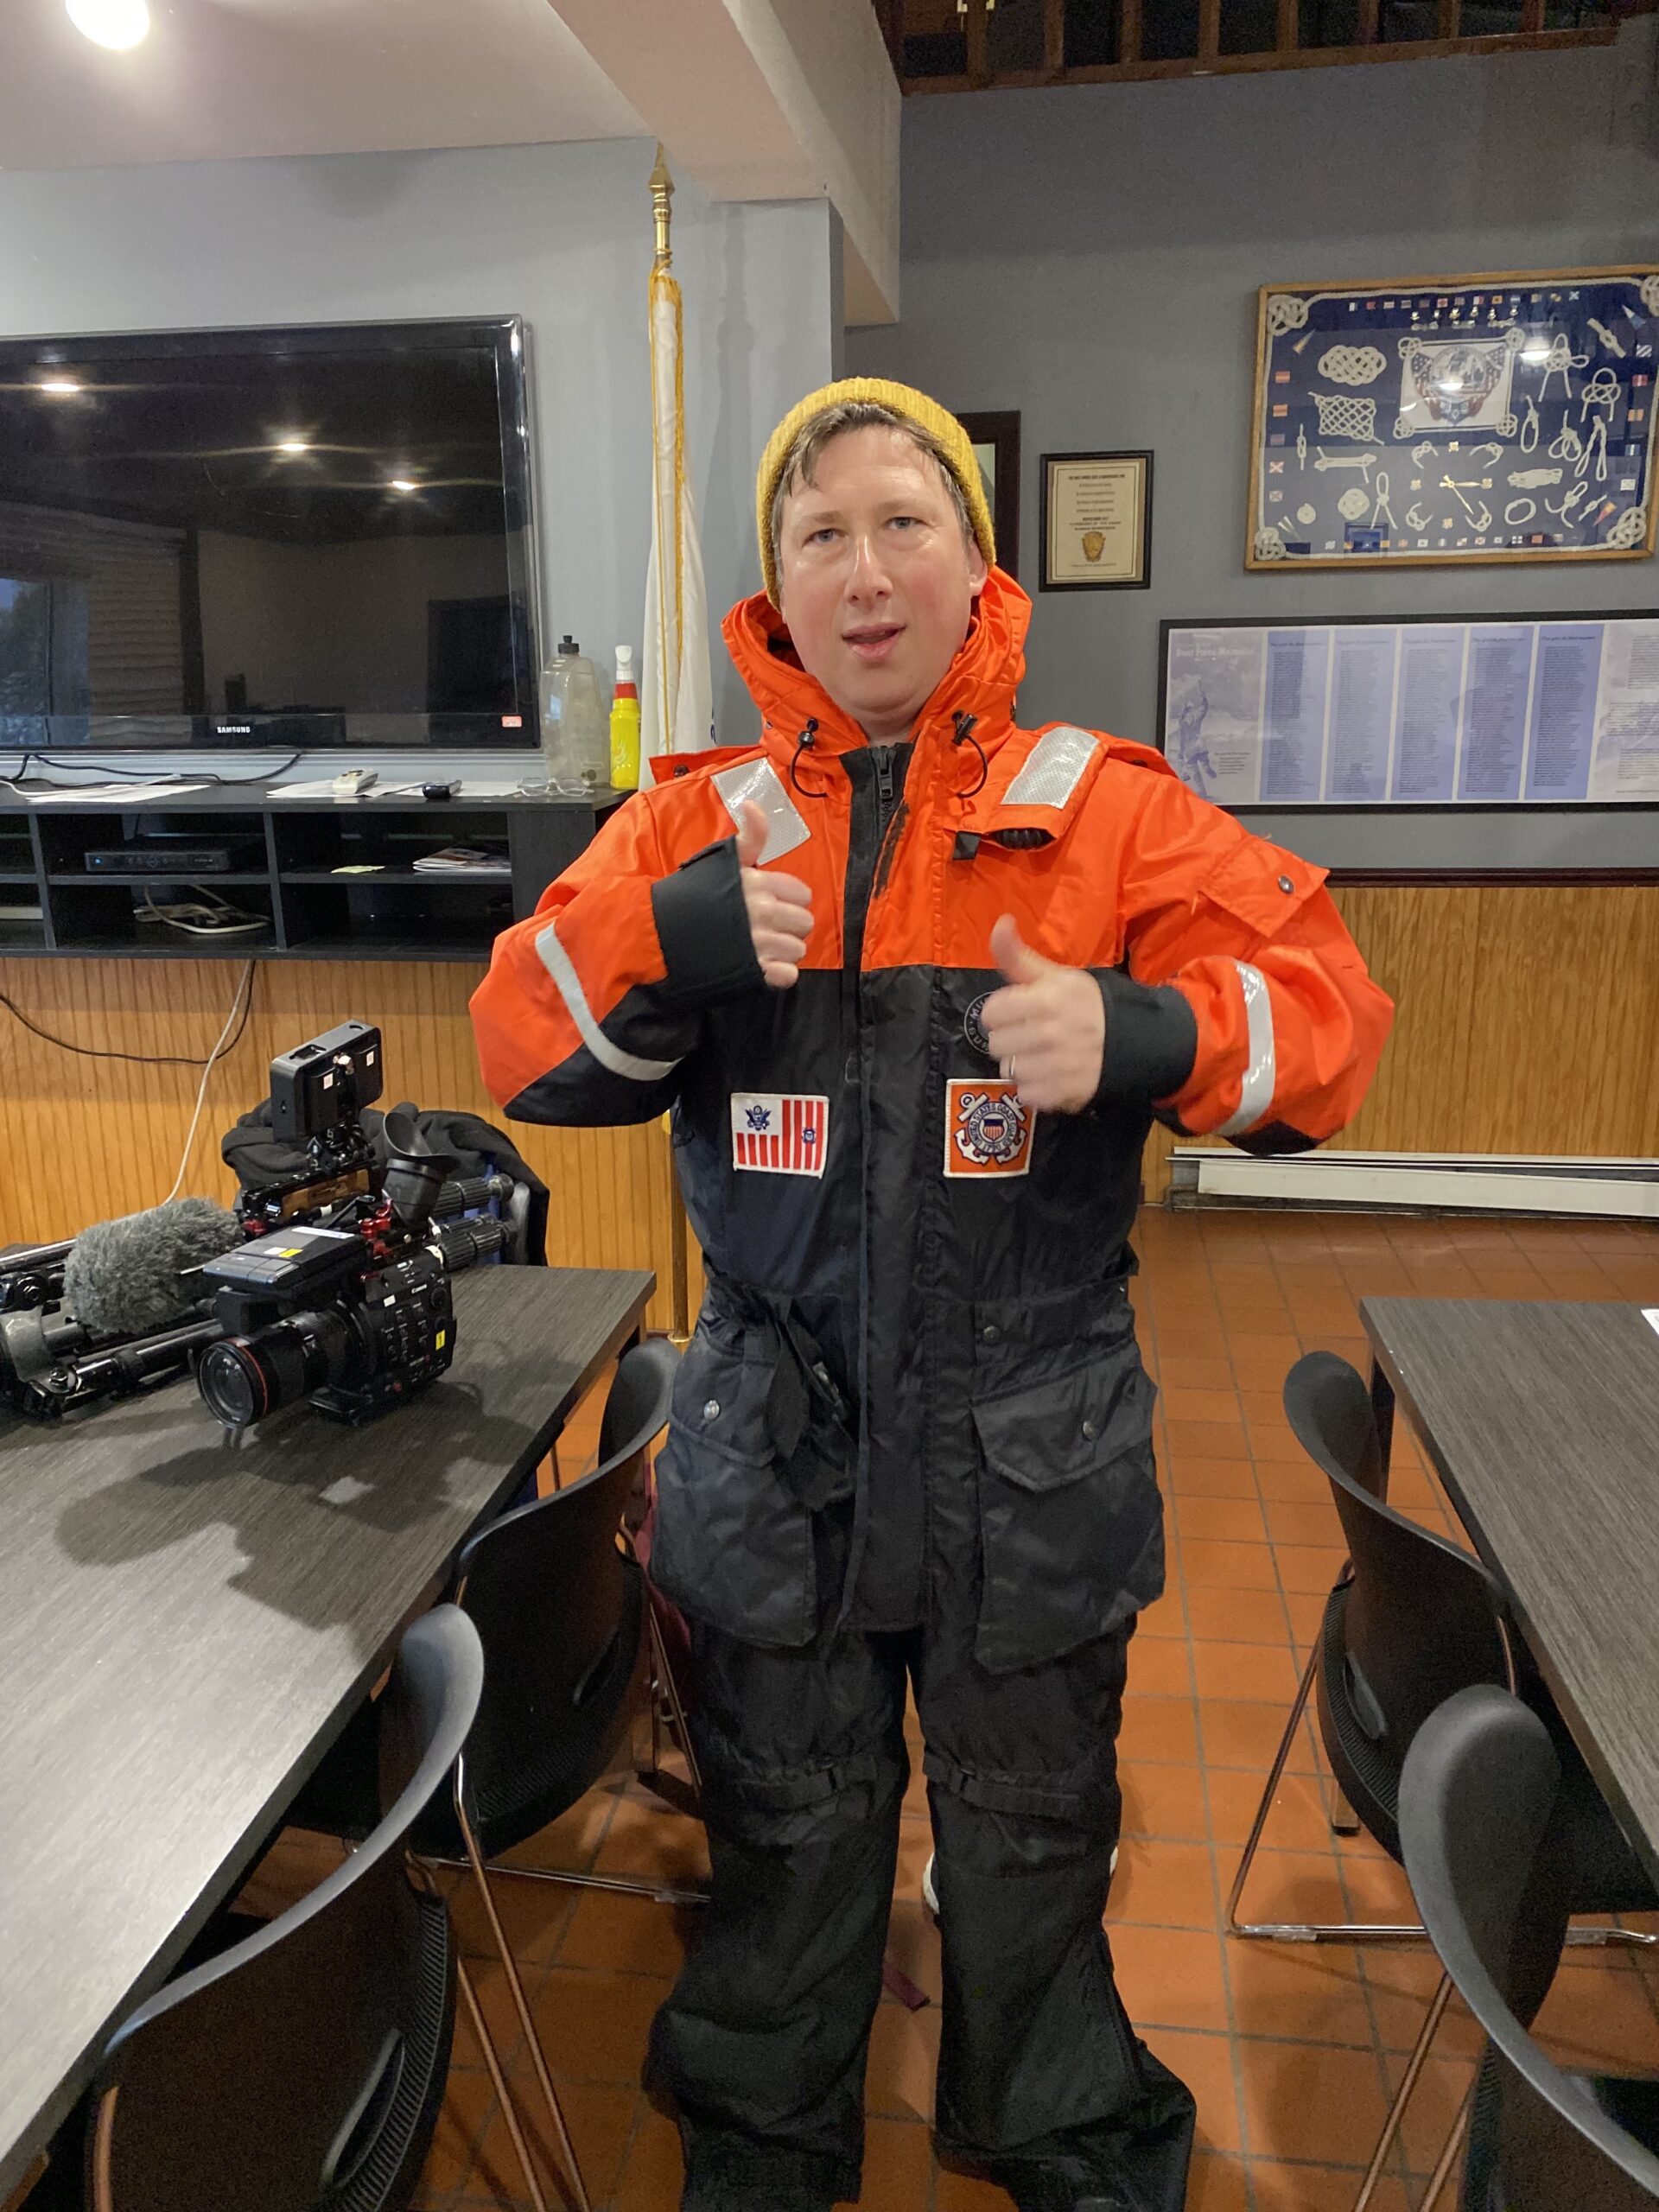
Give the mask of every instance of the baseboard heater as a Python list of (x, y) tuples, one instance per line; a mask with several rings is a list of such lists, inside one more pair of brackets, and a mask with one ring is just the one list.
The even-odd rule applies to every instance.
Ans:
[(1173, 1208), (1249, 1205), (1379, 1211), (1560, 1215), (1659, 1220), (1659, 1160), (1327, 1151), (1277, 1157), (1255, 1157), (1230, 1149), (1179, 1146), (1171, 1153), (1169, 1202)]

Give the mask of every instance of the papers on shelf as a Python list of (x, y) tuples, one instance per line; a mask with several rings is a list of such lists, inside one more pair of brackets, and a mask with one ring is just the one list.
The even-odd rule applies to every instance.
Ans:
[(505, 876), (511, 872), (505, 854), (479, 848), (454, 846), (419, 857), (412, 863), (416, 873)]
[(21, 784), (16, 786), (32, 804), (79, 801), (107, 805), (137, 805), (171, 798), (208, 787), (201, 782), (157, 781), (144, 783), (130, 782), (59, 786), (36, 791)]

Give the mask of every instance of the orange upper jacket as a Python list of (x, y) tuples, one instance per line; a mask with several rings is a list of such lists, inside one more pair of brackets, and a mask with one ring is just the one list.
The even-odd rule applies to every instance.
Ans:
[[(979, 1656), (988, 1665), (1027, 1663), (1117, 1620), (1154, 1592), (1162, 1567), (1155, 1499), (1122, 1474), (1150, 1432), (1150, 1390), (1125, 1384), (1127, 1244), (1149, 1117), (1264, 1151), (1304, 1148), (1339, 1130), (1364, 1095), (1392, 1018), (1325, 893), (1322, 871), (1258, 839), (1180, 782), (1155, 750), (1069, 725), (1024, 730), (1013, 720), (1030, 602), (994, 569), (964, 644), (902, 747), (874, 748), (800, 667), (773, 607), (760, 596), (734, 609), (724, 634), (765, 721), (760, 747), (670, 762), (666, 779), (628, 801), (524, 921), (503, 934), (472, 1007), (488, 1088), (512, 1117), (569, 1123), (641, 1122), (671, 1107), (682, 1185), (712, 1281), (660, 1475), (656, 1573), (692, 1611), (758, 1641), (804, 1642), (823, 1611), (805, 1527), (842, 1494), (858, 1500), (848, 1605), (865, 1626), (907, 1627), (922, 1617), (938, 1541), (963, 1503), (963, 1466), (977, 1466), (985, 1593)], [(999, 982), (988, 940), (1004, 912), (1040, 953), (1093, 971), (1107, 1001), (1101, 1091), (1082, 1116), (1033, 1115), (999, 1078), (978, 1016)], [(749, 944), (732, 833), (736, 804), (756, 798), (772, 825), (764, 858), (810, 885), (813, 933), (796, 988), (767, 989)], [(1068, 1485), (1092, 1472), (1117, 1503), (1099, 1516), (1099, 1556), (1075, 1562), (1079, 1492), (1066, 1499), (1063, 1573), (1034, 1533), (1058, 1465)], [(779, 1363), (805, 1376), (806, 1414), (779, 1415)], [(996, 1605), (996, 1591), (1058, 1580), (1043, 1602)], [(993, 1534), (1006, 1524), (1011, 1558), (1000, 1573)], [(1100, 1318), (1097, 1358), (1080, 1313)]]

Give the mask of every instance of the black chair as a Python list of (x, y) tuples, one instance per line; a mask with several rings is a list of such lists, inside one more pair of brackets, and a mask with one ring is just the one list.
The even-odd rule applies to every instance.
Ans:
[[(1227, 1932), (1244, 1939), (1357, 1944), (1423, 1942), (1422, 1923), (1243, 1922), (1240, 1904), (1307, 1700), (1317, 1688), (1320, 1739), (1338, 1788), (1357, 1822), (1399, 1860), (1399, 1778), (1416, 1731), (1449, 1697), (1474, 1684), (1522, 1691), (1548, 1720), (1560, 1745), (1573, 1870), (1573, 1911), (1599, 1915), (1659, 1909), (1659, 1897), (1636, 1864), (1510, 1623), (1502, 1588), (1478, 1560), (1397, 1512), (1385, 1503), (1386, 1468), (1368, 1385), (1347, 1362), (1326, 1351), (1302, 1357), (1287, 1376), (1283, 1402), (1297, 1440), (1329, 1479), (1350, 1560), (1332, 1593), (1231, 1886)], [(1398, 2089), (1357, 2202), (1358, 2212), (1370, 2201), (1450, 2000), (1452, 1983), (1442, 1976)], [(1647, 1944), (1655, 1939), (1613, 1926), (1573, 1931), (1574, 1942)]]
[[(586, 1478), (502, 1515), (468, 1541), (458, 1560), (454, 1600), (478, 1630), (486, 1658), (484, 1689), (448, 1800), (433, 1802), (415, 1828), (411, 1847), (426, 1861), (466, 1869), (473, 1876), (539, 2087), (582, 2212), (590, 2206), (569, 2131), (491, 1888), (491, 1875), (620, 1891), (670, 1904), (702, 1904), (702, 1894), (618, 1877), (493, 1864), (572, 1808), (607, 1770), (655, 1677), (665, 1695), (694, 1782), (699, 1779), (683, 1710), (647, 1599), (645, 1578), (622, 1523), (649, 1448), (665, 1426), (678, 1354), (666, 1340), (652, 1339), (629, 1350), (620, 1360), (602, 1415), (599, 1467)], [(348, 1835), (357, 1829), (378, 1729), (378, 1704), (364, 1707), (328, 1764), (288, 1814), (291, 1823)], [(533, 2205), (543, 2212), (546, 2203), (532, 2167), (520, 2157)], [(493, 2075), (499, 2059), (480, 2023)]]
[[(440, 1606), (406, 1631), (385, 1696), (381, 1745), (391, 1808), (359, 1849), (297, 1905), (204, 1960), (145, 2002), (110, 2038), (94, 2086), (87, 2137), (86, 2198), (103, 2212), (392, 2212), (410, 2202), (432, 2140), (448, 2069), (458, 1963), (444, 1902), (428, 1882), (412, 1883), (404, 1850), (412, 1828), (454, 1765), (479, 1707), (484, 1662), (478, 1633), (455, 1606)], [(219, 1943), (238, 1923), (229, 1916), (213, 1931)]]
[(1485, 1686), (1461, 1691), (1421, 1726), (1406, 1759), (1398, 1802), (1404, 1861), (1430, 1936), (1446, 1971), (1489, 2039), (1476, 2084), (1421, 2203), (1433, 2212), (1467, 2126), (1468, 2145), (1459, 2200), (1463, 2212), (1635, 2212), (1659, 2202), (1659, 2080), (1567, 2074), (1548, 2059), (1528, 2032), (1555, 1975), (1573, 1903), (1570, 1820), (1562, 1818), (1561, 1767), (1548, 1727), (1524, 1703)]

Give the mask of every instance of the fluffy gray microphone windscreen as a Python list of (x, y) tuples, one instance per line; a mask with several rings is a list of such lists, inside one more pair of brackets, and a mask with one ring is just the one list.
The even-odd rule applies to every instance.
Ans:
[(138, 1335), (168, 1328), (190, 1313), (202, 1293), (198, 1277), (183, 1274), (242, 1243), (245, 1236), (236, 1216), (219, 1204), (200, 1198), (183, 1198), (130, 1216), (92, 1225), (80, 1234), (64, 1264), (64, 1302), (83, 1325), (99, 1334)]

